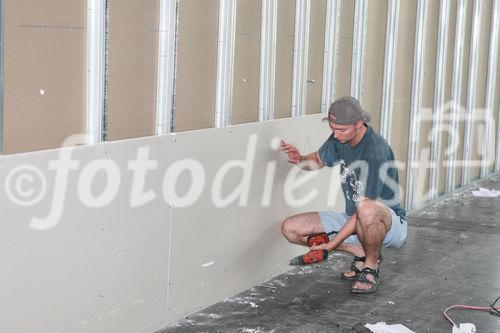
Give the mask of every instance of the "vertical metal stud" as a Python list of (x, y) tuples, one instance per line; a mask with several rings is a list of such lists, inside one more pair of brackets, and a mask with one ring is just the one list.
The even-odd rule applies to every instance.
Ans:
[(159, 31), (158, 50), (157, 98), (156, 111), (156, 135), (163, 135), (171, 133), (174, 96), (175, 64), (176, 42), (176, 31), (178, 0), (160, 0), (160, 7)]
[(456, 186), (456, 168), (457, 152), (460, 138), (459, 131), (459, 120), (462, 115), (461, 96), (462, 77), (463, 67), (463, 59), (465, 39), (465, 30), (467, 3), (467, 0), (459, 0), (457, 5), (456, 14), (454, 49), (451, 90), (451, 107), (449, 111), (450, 120), (449, 125), (450, 130), (448, 148), (445, 165), (446, 171), (445, 192), (452, 192)]
[(4, 89), (4, 67), (5, 47), (4, 43), (5, 17), (5, 0), (0, 0), (0, 154), (2, 154), (4, 150)]
[(388, 6), (385, 48), (384, 70), (383, 81), (382, 98), (380, 128), (380, 133), (390, 144), (391, 140), (392, 119), (393, 109), (394, 87), (395, 78), (394, 80), (396, 64), (397, 43), (398, 33), (399, 11), (399, 0), (389, 0)]
[(494, 134), (491, 130), (494, 123), (494, 119), (493, 115), (495, 111), (495, 86), (497, 78), (498, 55), (499, 35), (499, 30), (500, 0), (494, 0), (492, 4), (490, 39), (489, 52), (488, 69), (486, 93), (486, 99), (485, 108), (488, 115), (486, 121), (491, 123), (486, 123), (486, 134), (483, 143), (483, 161), (481, 171), (481, 176), (484, 177), (488, 175), (490, 170), (491, 164), (495, 159), (493, 154), (495, 154), (495, 150), (493, 147), (493, 142), (490, 140)]
[(418, 161), (420, 122), (420, 115), (422, 100), (423, 77), (424, 73), (425, 38), (427, 9), (427, 0), (419, 0), (417, 4), (417, 13), (415, 37), (414, 59), (411, 102), (410, 129), (409, 137), (408, 158), (406, 185), (406, 192), (405, 206), (408, 210), (413, 208), (415, 203), (415, 199), (414, 195), (416, 182), (416, 175), (419, 163)]
[(259, 121), (265, 121), (274, 119), (274, 100), (275, 96), (276, 58), (277, 24), (277, 0), (262, 0), (261, 29), (260, 71), (259, 96)]
[(237, 0), (220, 0), (219, 5), (219, 22), (218, 45), (217, 76), (216, 88), (215, 127), (223, 127), (231, 124), (232, 101), (233, 93), (234, 61), (236, 17)]
[(446, 66), (448, 39), (448, 30), (449, 22), (450, 0), (441, 0), (439, 10), (439, 21), (437, 41), (436, 62), (433, 111), (433, 123), (431, 135), (431, 168), (429, 184), (429, 199), (431, 200), (437, 197), (439, 192), (439, 184), (441, 167), (441, 151), (443, 123), (443, 110), (445, 94), (445, 84)]
[(310, 0), (296, 0), (295, 22), (294, 45), (293, 75), (292, 92), (292, 117), (298, 117), (304, 115), (306, 107), (307, 85), (308, 50), (309, 38), (310, 8)]
[(106, 31), (106, 0), (87, 0), (87, 64), (86, 87), (86, 132), (89, 144), (103, 141), (104, 112), (105, 86)]
[(366, 43), (368, 4), (368, 0), (356, 0), (355, 4), (354, 25), (352, 59), (351, 84), (351, 95), (361, 101), (364, 79), (364, 67)]
[(482, 1), (478, 0), (473, 0), (473, 9), (472, 26), (470, 47), (469, 66), (467, 85), (467, 99), (464, 140), (463, 163), (461, 183), (462, 186), (467, 185), (469, 181), (472, 150), (472, 133), (475, 109), (476, 97), (476, 85), (478, 64), (479, 41), (481, 9)]
[(322, 96), (321, 113), (326, 114), (328, 111), (330, 104), (334, 101), (336, 94), (336, 90), (335, 77), (338, 59), (338, 42), (340, 34), (340, 22), (341, 0), (327, 0), (327, 7), (326, 20), (325, 35), (324, 58)]

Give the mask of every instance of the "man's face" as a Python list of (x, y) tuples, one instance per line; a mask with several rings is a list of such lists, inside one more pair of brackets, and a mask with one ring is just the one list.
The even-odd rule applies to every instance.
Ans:
[(358, 124), (346, 125), (341, 125), (337, 124), (333, 121), (330, 118), (329, 123), (329, 125), (334, 135), (335, 139), (337, 139), (340, 143), (344, 144), (349, 142), (353, 139), (354, 139), (357, 133), (358, 128)]

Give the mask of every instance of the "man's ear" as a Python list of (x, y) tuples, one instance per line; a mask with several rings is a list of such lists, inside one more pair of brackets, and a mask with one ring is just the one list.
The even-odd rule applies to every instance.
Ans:
[(359, 129), (363, 127), (364, 125), (362, 120), (358, 120), (355, 125), (357, 130), (358, 129)]

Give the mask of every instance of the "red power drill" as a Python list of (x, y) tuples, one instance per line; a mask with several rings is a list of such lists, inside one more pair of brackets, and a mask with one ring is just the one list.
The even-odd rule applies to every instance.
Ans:
[[(316, 263), (325, 260), (328, 256), (328, 250), (313, 250), (303, 255), (298, 256), (290, 260), (290, 265), (304, 265)], [(328, 242), (329, 240), (328, 235), (325, 233), (318, 234), (312, 235), (307, 238), (307, 242), (308, 246), (320, 245)]]

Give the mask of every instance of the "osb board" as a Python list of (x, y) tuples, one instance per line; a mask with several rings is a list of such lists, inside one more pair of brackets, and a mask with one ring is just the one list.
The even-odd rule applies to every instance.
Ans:
[(339, 41), (338, 50), (338, 59), (336, 77), (336, 98), (350, 95), (351, 80), (353, 36), (354, 18), (354, 1), (342, 1), (341, 4)]
[(424, 52), (424, 74), (422, 77), (423, 82), (422, 89), (422, 102), (420, 111), (428, 116), (426, 117), (421, 117), (419, 140), (419, 149), (416, 157), (420, 163), (417, 176), (415, 203), (417, 205), (428, 199), (429, 185), (431, 150), (431, 143), (429, 137), (430, 132), (432, 128), (432, 117), (428, 117), (433, 111), (436, 62), (437, 40), (439, 13), (439, 2), (428, 2), (426, 25)]
[(219, 1), (215, 0), (184, 0), (179, 2), (179, 22), (177, 64), (176, 95), (175, 131), (182, 131), (213, 127), (215, 123), (215, 102), (217, 67), (217, 53)]
[(323, 79), (324, 51), (326, 18), (326, 0), (312, 0), (310, 10), (309, 50), (308, 55), (307, 97), (306, 100), (306, 114), (313, 114), (321, 112), (322, 91)]
[(69, 135), (85, 132), (86, 17), (86, 1), (53, 0), (48, 3), (26, 0), (5, 0), (5, 5), (4, 104), (4, 143), (3, 152), (7, 154), (59, 147)]
[(159, 13), (159, 0), (136, 1), (132, 0), (109, 0), (109, 67), (108, 96), (108, 129), (107, 136), (108, 140), (114, 140), (155, 135), (158, 41)]
[[(398, 26), (398, 31), (397, 48), (395, 62), (396, 69), (394, 77), (394, 92), (392, 122), (391, 133), (391, 140), (390, 144), (393, 149), (396, 160), (404, 162), (406, 165), (408, 154), (408, 146), (410, 119), (413, 66), (415, 37), (414, 35), (416, 19), (416, 3), (412, 0), (405, 0), (400, 2), (400, 14)], [(401, 187), (405, 188), (406, 180), (406, 169), (400, 170), (399, 174)], [(402, 202), (405, 202), (404, 195), (406, 191), (402, 190)]]
[(259, 90), (260, 68), (260, 48), (261, 40), (260, 36), (261, 22), (261, 2), (253, 0), (238, 0), (237, 5), (236, 30), (234, 69), (233, 98), (231, 121), (232, 124), (254, 122), (259, 120)]
[(387, 20), (387, 8), (388, 4), (387, 0), (373, 2), (368, 5), (366, 48), (364, 70), (364, 78), (362, 84), (362, 103), (366, 109), (371, 112), (372, 117), (371, 124), (377, 132), (380, 127), (381, 107), (384, 72), (385, 47)]
[(291, 117), (292, 82), (293, 76), (293, 61), (294, 37), (295, 1), (285, 0), (277, 0), (277, 4), (278, 12), (276, 54), (276, 70), (275, 93), (275, 119)]

